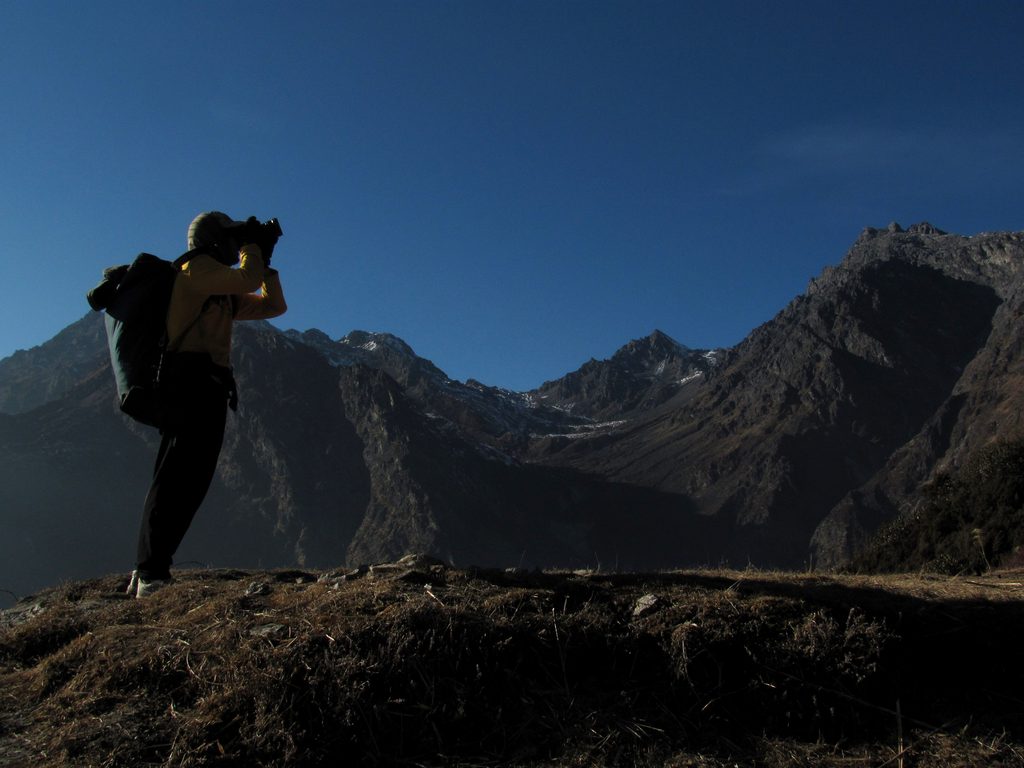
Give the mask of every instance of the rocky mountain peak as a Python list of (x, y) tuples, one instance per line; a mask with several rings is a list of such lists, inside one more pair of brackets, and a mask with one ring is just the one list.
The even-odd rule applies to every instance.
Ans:
[(328, 335), (322, 331), (314, 328), (301, 333), (300, 337), (312, 345), (323, 344), (330, 344), (334, 342)]
[(931, 235), (939, 236), (948, 234), (948, 233), (927, 222), (923, 222), (909, 226), (908, 232), (916, 234)]
[(713, 351), (689, 349), (658, 329), (648, 336), (630, 341), (618, 350), (607, 360), (590, 360), (577, 370), (560, 379), (546, 383), (530, 394), (546, 404), (597, 420), (618, 419), (635, 412), (647, 411), (667, 401), (685, 386), (697, 383), (716, 365), (717, 356)]
[(688, 348), (676, 341), (660, 330), (656, 330), (646, 337), (631, 341), (618, 350), (612, 357), (612, 361), (631, 361), (648, 363), (652, 360), (662, 360), (682, 355), (688, 352)]
[(886, 227), (886, 231), (890, 234), (900, 234), (904, 233), (941, 236), (948, 233), (927, 222), (923, 222), (912, 225), (905, 230), (898, 222), (893, 221)]
[(922, 222), (912, 225), (905, 229), (897, 222), (893, 221), (884, 228), (880, 228), (868, 226), (862, 230), (854, 246), (885, 236), (915, 235), (940, 236), (950, 234), (928, 222)]
[(449, 381), (447, 375), (430, 361), (418, 356), (409, 344), (393, 334), (355, 330), (336, 341), (321, 331), (315, 329), (302, 332), (291, 330), (284, 332), (288, 338), (315, 349), (336, 367), (349, 367), (355, 365), (362, 365), (385, 372), (405, 387), (413, 387), (428, 381), (435, 386), (443, 386)]
[(347, 346), (360, 348), (370, 352), (389, 351), (404, 357), (415, 358), (416, 354), (410, 346), (400, 338), (389, 333), (371, 332), (359, 330), (353, 330), (337, 342)]

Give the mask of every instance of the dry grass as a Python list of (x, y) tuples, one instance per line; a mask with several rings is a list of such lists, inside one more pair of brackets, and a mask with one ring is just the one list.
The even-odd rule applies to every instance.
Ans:
[(1024, 710), (1020, 640), (1024, 626), (1024, 572), (965, 579), (888, 576), (829, 577), (730, 571), (668, 574), (497, 573), (454, 570), (423, 562), (348, 578), (304, 572), (193, 571), (182, 574), (176, 584), (143, 601), (123, 599), (121, 577), (73, 584), (39, 595), (0, 615), (0, 766), (208, 766), (434, 765), (775, 767), (818, 766), (1024, 766)]

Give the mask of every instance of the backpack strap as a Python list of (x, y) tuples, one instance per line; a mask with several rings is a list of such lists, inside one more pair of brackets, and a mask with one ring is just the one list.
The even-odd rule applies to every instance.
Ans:
[[(176, 340), (169, 338), (165, 330), (164, 337), (162, 341), (162, 354), (172, 354), (168, 350), (172, 342), (181, 340), (195, 327), (201, 318), (202, 312), (206, 307), (205, 303), (198, 315), (194, 318), (178, 336)], [(196, 256), (207, 252), (205, 248), (195, 248), (186, 252), (174, 260), (172, 263), (176, 271), (180, 271), (182, 266)]]
[(201, 247), (190, 250), (175, 259), (173, 263), (176, 268), (180, 270), (182, 266), (196, 256), (203, 253), (207, 253), (206, 248)]

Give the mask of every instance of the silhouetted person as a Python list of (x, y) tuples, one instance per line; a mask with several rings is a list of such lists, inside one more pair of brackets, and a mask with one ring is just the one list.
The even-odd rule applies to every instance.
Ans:
[(229, 361), (234, 321), (267, 319), (283, 314), (287, 309), (277, 270), (268, 266), (277, 237), (254, 219), (238, 223), (219, 211), (197, 215), (188, 229), (188, 248), (202, 250), (183, 265), (175, 280), (167, 317), (168, 346), (161, 369), (161, 386), (168, 395), (169, 412), (161, 428), (162, 437), (151, 486), (145, 500), (138, 543), (137, 564), (127, 592), (141, 598), (168, 584), (173, 557), (212, 482), (223, 440), (227, 408), (237, 406), (237, 393)]

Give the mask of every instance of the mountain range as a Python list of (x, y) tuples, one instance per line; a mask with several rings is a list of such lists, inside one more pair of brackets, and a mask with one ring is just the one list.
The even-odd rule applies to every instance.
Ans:
[[(1024, 241), (1020, 233), (950, 234), (926, 224), (865, 229), (844, 258), (811, 282), (806, 291), (731, 350), (690, 349), (658, 331), (527, 393), (453, 380), (394, 335), (356, 331), (336, 340), (319, 331), (282, 331), (266, 323), (237, 325), (233, 360), (243, 399), (230, 421), (217, 479), (177, 559), (181, 565), (333, 567), (385, 561), (411, 552), (428, 553), (452, 564), (637, 570), (723, 563), (787, 568), (838, 567), (866, 544), (874, 530), (915, 504), (923, 484), (995, 441), (1020, 438), (1024, 352), (1019, 331), (1024, 302)], [(20, 594), (63, 579), (128, 569), (158, 435), (120, 415), (116, 408), (101, 315), (92, 312), (44, 344), (0, 361), (0, 500), (5, 530), (0, 545), (0, 588)]]

